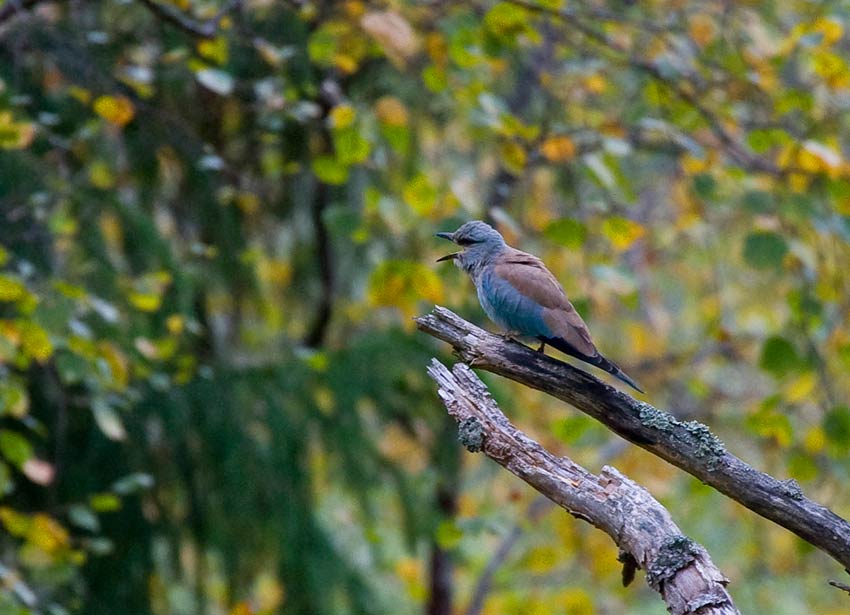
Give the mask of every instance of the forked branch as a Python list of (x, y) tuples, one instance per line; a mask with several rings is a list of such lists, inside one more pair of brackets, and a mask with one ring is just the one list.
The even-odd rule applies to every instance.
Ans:
[(577, 518), (587, 521), (607, 533), (619, 547), (628, 572), (624, 572), (624, 582), (630, 580), (634, 565), (645, 570), (648, 584), (659, 592), (673, 615), (731, 615), (739, 613), (725, 587), (727, 580), (714, 564), (705, 549), (682, 534), (665, 508), (644, 489), (612, 467), (605, 466), (597, 476), (565, 457), (557, 457), (512, 425), (498, 407), (479, 378), (465, 364), (456, 364), (451, 371), (434, 358), (427, 372), (438, 384), (440, 397), (451, 415), (458, 421), (461, 442), (472, 452), (481, 451)]

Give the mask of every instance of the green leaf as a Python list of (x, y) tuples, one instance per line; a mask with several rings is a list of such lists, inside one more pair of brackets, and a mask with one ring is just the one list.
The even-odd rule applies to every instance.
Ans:
[(348, 179), (349, 173), (348, 166), (342, 163), (335, 158), (330, 156), (319, 156), (312, 161), (312, 167), (313, 171), (320, 180), (328, 184), (335, 185), (340, 185), (345, 183)]
[(544, 235), (549, 239), (568, 248), (575, 249), (579, 249), (584, 245), (587, 235), (587, 229), (583, 222), (569, 218), (563, 218), (549, 224), (544, 231)]
[(752, 432), (764, 438), (769, 438), (775, 440), (781, 447), (786, 448), (793, 442), (793, 429), (789, 417), (775, 409), (769, 408), (764, 408), (747, 418), (746, 425)]
[(435, 534), (435, 538), (438, 545), (445, 550), (453, 549), (458, 545), (463, 536), (462, 530), (453, 521), (445, 520), (439, 524)]
[(92, 509), (97, 512), (112, 512), (121, 509), (121, 501), (115, 494), (109, 493), (100, 493), (98, 494), (93, 494), (89, 499), (89, 503)]
[(784, 258), (788, 251), (788, 246), (783, 237), (776, 233), (768, 231), (758, 231), (749, 234), (746, 238), (743, 252), (744, 258), (749, 265), (757, 269), (780, 269)]
[(767, 339), (763, 345), (759, 364), (761, 368), (778, 377), (784, 376), (790, 372), (800, 369), (804, 364), (804, 362), (792, 344), (786, 339), (778, 336), (774, 336)]
[(826, 414), (823, 420), (823, 428), (828, 441), (841, 451), (847, 453), (850, 449), (850, 408), (844, 405), (835, 407)]
[(20, 466), (33, 456), (33, 449), (31, 444), (25, 437), (15, 432), (8, 430), (0, 430), (0, 454), (12, 464), (16, 466)]
[(756, 213), (762, 213), (771, 210), (774, 202), (773, 197), (770, 193), (763, 191), (753, 190), (745, 193), (742, 202), (744, 207), (751, 212)]
[(716, 188), (716, 180), (709, 174), (702, 173), (694, 176), (692, 179), (695, 193), (700, 197), (706, 199), (712, 198), (714, 196)]
[(361, 163), (368, 159), (371, 149), (369, 142), (362, 136), (356, 128), (352, 127), (334, 131), (333, 136), (335, 151), (338, 162), (343, 165), (347, 165)]
[(585, 416), (574, 416), (562, 418), (556, 421), (552, 424), (552, 431), (556, 437), (568, 444), (575, 444), (589, 431), (593, 429), (596, 425), (594, 420)]

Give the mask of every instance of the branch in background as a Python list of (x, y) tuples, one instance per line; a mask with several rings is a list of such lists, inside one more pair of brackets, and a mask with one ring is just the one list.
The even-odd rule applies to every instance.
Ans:
[(491, 398), (485, 386), (467, 365), (456, 364), (451, 371), (434, 358), (428, 369), (429, 375), (437, 382), (439, 395), (449, 412), (459, 423), (459, 440), (472, 452), (481, 451), (577, 518), (585, 520), (607, 533), (622, 551), (620, 560), (625, 561), (624, 581), (628, 581), (635, 565), (645, 570), (648, 584), (659, 592), (673, 615), (732, 615), (738, 612), (725, 588), (728, 581), (713, 563), (704, 548), (683, 535), (665, 508), (644, 489), (612, 467), (605, 466), (599, 475), (594, 475), (568, 458), (555, 456), (513, 426)]
[(782, 481), (755, 469), (727, 451), (721, 441), (704, 425), (695, 421), (681, 422), (669, 413), (658, 409), (602, 382), (590, 374), (520, 344), (489, 333), (464, 320), (449, 310), (438, 306), (430, 314), (416, 319), (419, 329), (452, 345), (457, 355), (470, 365), (498, 374), (567, 402), (605, 425), (619, 435), (689, 473), (758, 514), (789, 530), (831, 556), (845, 568), (850, 568), (850, 523), (827, 508), (805, 497), (795, 480)]
[[(486, 597), (492, 589), (493, 579), (496, 572), (502, 565), (524, 532), (524, 523), (517, 523), (504, 538), (483, 571), (477, 582), (471, 599), (465, 615), (478, 615), (482, 613)], [(548, 508), (550, 500), (544, 497), (540, 496), (530, 505), (527, 513), (529, 520), (536, 522)]]
[(323, 343), (332, 314), (334, 281), (332, 257), (330, 240), (324, 220), (324, 213), (330, 196), (328, 185), (317, 179), (312, 210), (312, 218), (316, 247), (316, 254), (321, 286), (321, 292), (315, 312), (315, 317), (303, 342), (306, 347), (314, 349)]
[(509, 0), (510, 3), (536, 13), (548, 15), (560, 19), (564, 24), (613, 53), (630, 66), (647, 74), (655, 80), (671, 89), (675, 95), (698, 112), (730, 158), (743, 168), (753, 172), (759, 172), (780, 176), (786, 172), (771, 161), (755, 154), (738, 141), (725, 127), (722, 120), (700, 100), (699, 94), (691, 87), (697, 79), (696, 75), (682, 74), (682, 78), (691, 78), (684, 82), (665, 75), (656, 63), (633, 56), (631, 51), (585, 21), (587, 16), (573, 9), (557, 8), (541, 5), (529, 0)]
[[(312, 218), (321, 286), (321, 292), (315, 318), (302, 344), (310, 348), (318, 347), (323, 343), (332, 314), (334, 287), (334, 274), (333, 257), (330, 239), (323, 215), (331, 199), (330, 186), (316, 177), (314, 199), (312, 207)], [(333, 108), (344, 100), (344, 95), (337, 81), (332, 78), (324, 78), (321, 83), (319, 95), (317, 101), (322, 110), (317, 129), (318, 135), (323, 143), (323, 149), (328, 151), (332, 147), (330, 137), (325, 126), (326, 119)]]
[(178, 9), (170, 5), (161, 3), (156, 0), (140, 0), (155, 16), (193, 36), (204, 38), (213, 38), (218, 35), (221, 22), (227, 14), (234, 10), (241, 4), (241, 0), (228, 0), (218, 13), (210, 19), (199, 21), (187, 15)]

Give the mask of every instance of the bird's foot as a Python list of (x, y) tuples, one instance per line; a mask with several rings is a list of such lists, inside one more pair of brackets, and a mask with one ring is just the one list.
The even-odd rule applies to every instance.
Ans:
[(546, 343), (545, 342), (541, 342), (540, 346), (535, 350), (540, 353), (544, 353), (546, 345)]
[(522, 335), (516, 331), (507, 331), (499, 335), (506, 341), (511, 341), (519, 343), (519, 339)]

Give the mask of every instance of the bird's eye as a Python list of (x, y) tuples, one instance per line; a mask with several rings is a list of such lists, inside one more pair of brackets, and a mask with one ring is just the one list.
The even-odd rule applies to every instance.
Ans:
[(467, 237), (464, 237), (456, 239), (456, 243), (459, 245), (464, 246), (468, 246), (478, 242), (475, 240), (471, 238)]

